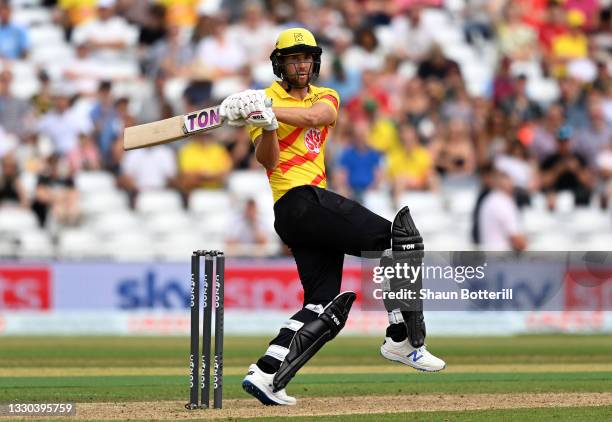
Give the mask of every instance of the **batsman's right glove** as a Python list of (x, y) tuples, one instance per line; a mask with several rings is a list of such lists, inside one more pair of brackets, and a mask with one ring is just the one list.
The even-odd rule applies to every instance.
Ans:
[(242, 117), (246, 123), (256, 127), (260, 127), (267, 131), (278, 130), (278, 122), (272, 109), (270, 100), (266, 98), (264, 90), (250, 90), (242, 93), (234, 100), (234, 104), (236, 104)]

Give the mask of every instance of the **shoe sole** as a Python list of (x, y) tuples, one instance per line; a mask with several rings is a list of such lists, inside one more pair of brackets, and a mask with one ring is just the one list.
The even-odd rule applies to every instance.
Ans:
[(273, 406), (292, 405), (288, 403), (279, 403), (274, 401), (267, 396), (261, 389), (251, 382), (245, 379), (242, 383), (243, 390), (260, 401), (264, 405), (269, 406)]
[(410, 367), (416, 370), (424, 372), (439, 372), (445, 369), (446, 365), (439, 369), (432, 369), (414, 366), (414, 365), (406, 361), (402, 360), (402, 358), (394, 354), (389, 353), (385, 354), (384, 350), (382, 347), (380, 351), (381, 356), (390, 361), (402, 364)]

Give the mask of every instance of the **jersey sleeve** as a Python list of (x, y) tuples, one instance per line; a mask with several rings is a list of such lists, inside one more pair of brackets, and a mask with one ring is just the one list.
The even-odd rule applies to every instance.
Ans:
[[(336, 118), (339, 112), (340, 102), (340, 98), (338, 94), (335, 90), (331, 89), (327, 89), (321, 93), (317, 102), (323, 102), (333, 107), (336, 112)], [(336, 123), (336, 120), (329, 126), (334, 127)]]

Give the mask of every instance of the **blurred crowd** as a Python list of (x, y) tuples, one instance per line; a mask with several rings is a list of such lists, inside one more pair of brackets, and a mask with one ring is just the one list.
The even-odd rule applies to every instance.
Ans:
[[(312, 30), (324, 50), (321, 75), (316, 84), (335, 88), (341, 96), (341, 115), (327, 146), (329, 187), (359, 201), (371, 190), (386, 191), (396, 200), (407, 191), (435, 191), (445, 184), (482, 183), (484, 193), (498, 188), (490, 174), (503, 175), (510, 183), (509, 191), (518, 207), (529, 204), (534, 193), (543, 191), (552, 210), (556, 191), (572, 191), (576, 204), (607, 207), (612, 191), (612, 23), (610, 0), (292, 0), (65, 0), (33, 2), (0, 0), (0, 205), (8, 203), (33, 209), (43, 226), (50, 216), (65, 225), (80, 224), (78, 195), (73, 176), (81, 171), (102, 170), (114, 173), (118, 186), (135, 198), (141, 191), (170, 188), (180, 191), (186, 203), (194, 189), (221, 189), (232, 170), (258, 168), (246, 130), (225, 129), (167, 146), (123, 152), (122, 128), (218, 103), (227, 95), (246, 88), (264, 88), (274, 79), (269, 59), (277, 34), (285, 27), (302, 26)], [(25, 66), (36, 73), (26, 96), (18, 72)], [(26, 17), (32, 2), (47, 11), (42, 23)], [(35, 183), (29, 190), (21, 183), (23, 173), (34, 175)]]

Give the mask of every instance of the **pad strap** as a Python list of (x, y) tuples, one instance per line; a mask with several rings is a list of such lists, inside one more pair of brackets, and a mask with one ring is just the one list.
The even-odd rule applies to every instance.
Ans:
[(324, 344), (332, 339), (339, 333), (346, 323), (350, 309), (356, 297), (355, 292), (343, 292), (337, 296), (325, 307), (320, 315), (314, 321), (307, 323), (296, 332), (290, 345), (289, 350), (279, 369), (276, 373), (273, 380), (274, 391), (282, 390), (294, 376), (300, 368), (322, 348)]

